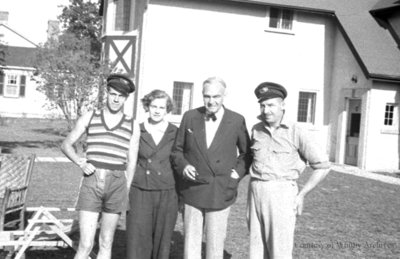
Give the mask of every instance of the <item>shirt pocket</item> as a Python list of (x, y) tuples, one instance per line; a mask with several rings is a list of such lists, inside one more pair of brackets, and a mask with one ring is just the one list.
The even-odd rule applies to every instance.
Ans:
[(285, 170), (292, 169), (294, 169), (293, 168), (297, 162), (298, 158), (298, 151), (287, 147), (277, 147), (272, 149), (273, 156), (273, 160), (274, 160), (276, 166)]

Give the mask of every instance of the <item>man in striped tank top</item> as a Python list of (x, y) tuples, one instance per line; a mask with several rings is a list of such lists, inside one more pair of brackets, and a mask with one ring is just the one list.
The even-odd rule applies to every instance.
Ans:
[[(62, 151), (69, 159), (80, 167), (83, 173), (83, 178), (76, 208), (79, 212), (80, 238), (78, 249), (74, 259), (87, 258), (92, 250), (99, 217), (101, 215), (98, 258), (111, 258), (111, 250), (115, 231), (121, 213), (127, 210), (128, 202), (128, 188), (127, 177), (134, 172), (136, 164), (140, 133), (138, 125), (134, 119), (124, 114), (123, 110), (124, 104), (128, 97), (135, 89), (133, 82), (126, 76), (119, 74), (112, 74), (107, 79), (107, 101), (104, 109), (88, 112), (79, 118), (74, 128), (64, 141), (61, 147)], [(87, 135), (87, 149), (85, 158), (80, 157), (76, 152), (73, 146), (85, 132)]]

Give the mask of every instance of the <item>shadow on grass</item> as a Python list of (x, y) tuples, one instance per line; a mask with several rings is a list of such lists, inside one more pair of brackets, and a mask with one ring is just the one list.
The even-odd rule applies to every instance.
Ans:
[[(184, 248), (184, 237), (181, 232), (177, 231), (174, 231), (172, 239), (170, 254), (170, 259), (178, 259), (183, 258)], [(206, 258), (206, 243), (202, 241), (202, 258)], [(231, 259), (232, 255), (225, 250), (224, 251), (223, 258), (226, 259)]]
[[(72, 248), (66, 247), (68, 248), (36, 249), (31, 249), (27, 251), (26, 255), (26, 259), (43, 259), (62, 258), (71, 259), (75, 256), (75, 252)], [(121, 259), (126, 258), (126, 230), (117, 230), (115, 234), (114, 239), (112, 253), (112, 259)], [(178, 231), (174, 231), (171, 246), (170, 259), (178, 259), (183, 258), (183, 254), (184, 240), (183, 235)], [(96, 244), (93, 250), (97, 255), (98, 252), (98, 239), (99, 231), (97, 231), (96, 238)], [(225, 250), (224, 251), (224, 259), (231, 259), (232, 255)], [(80, 240), (79, 239), (79, 234), (74, 234), (71, 238), (76, 241)], [(202, 246), (202, 250), (203, 258), (205, 258), (205, 244), (203, 241)]]
[(69, 131), (68, 128), (63, 129), (57, 128), (47, 128), (43, 129), (32, 129), (32, 131), (38, 133), (42, 134), (58, 136), (65, 137), (67, 136)]
[(46, 149), (51, 148), (59, 148), (62, 142), (62, 140), (59, 140), (55, 141), (20, 141), (22, 142), (14, 141), (0, 141), (0, 146), (3, 154), (4, 153), (14, 153), (13, 151), (18, 148), (30, 148), (34, 149), (38, 148), (42, 148)]

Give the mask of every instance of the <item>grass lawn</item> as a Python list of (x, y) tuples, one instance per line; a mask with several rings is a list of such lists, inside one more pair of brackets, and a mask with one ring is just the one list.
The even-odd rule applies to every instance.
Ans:
[[(297, 219), (295, 238), (294, 258), (400, 258), (400, 186), (388, 184), (351, 175), (331, 172), (323, 183), (306, 198), (305, 210), (303, 215)], [(35, 164), (27, 202), (29, 207), (36, 206), (51, 206), (67, 208), (74, 206), (79, 188), (80, 174), (78, 168), (71, 163), (41, 163)], [(39, 156), (53, 155), (57, 156), (61, 154), (58, 147), (66, 133), (66, 124), (45, 121), (39, 122), (25, 122), (17, 121), (0, 125), (0, 146), (10, 148), (13, 153), (35, 153)], [(248, 258), (248, 233), (245, 216), (248, 180), (247, 176), (240, 184), (237, 202), (232, 207), (229, 222), (227, 239), (225, 245), (225, 258)], [(27, 259), (73, 258), (73, 249), (66, 248), (55, 250), (31, 249), (27, 254)], [(113, 259), (125, 259), (125, 225), (122, 219), (114, 240)], [(181, 216), (179, 216), (174, 234), (171, 254), (171, 258), (182, 258), (183, 244), (183, 236)], [(299, 180), (300, 187), (308, 178), (309, 173), (305, 172)], [(79, 235), (75, 234), (72, 238), (77, 239)], [(76, 214), (69, 215), (74, 218)]]
[(67, 125), (66, 121), (58, 120), (36, 119), (24, 119), (4, 118), (0, 118), (0, 147), (10, 152), (17, 154), (23, 154), (34, 153), (38, 156), (63, 156), (59, 148), (63, 140), (68, 133)]
[[(298, 219), (296, 228), (294, 258), (399, 258), (400, 250), (400, 216), (399, 212), (400, 204), (400, 186), (382, 183), (350, 175), (332, 172), (322, 184), (306, 198), (306, 206), (304, 214)], [(80, 178), (80, 174), (76, 167), (70, 163), (36, 163), (30, 188), (28, 202), (28, 206), (40, 206), (73, 207), (76, 200)], [(248, 177), (241, 182), (238, 199), (232, 208), (231, 212), (225, 249), (225, 258), (248, 258), (248, 233), (246, 225), (245, 214)], [(61, 249), (59, 250), (32, 250), (27, 254), (27, 258), (73, 258), (73, 251), (69, 249)], [(171, 254), (171, 258), (182, 258), (183, 241), (182, 222), (180, 216), (175, 230)], [(113, 259), (124, 258), (125, 250), (125, 227), (123, 220), (116, 234), (113, 251)], [(305, 173), (299, 181), (300, 186), (310, 174)], [(74, 234), (75, 239), (79, 238)]]

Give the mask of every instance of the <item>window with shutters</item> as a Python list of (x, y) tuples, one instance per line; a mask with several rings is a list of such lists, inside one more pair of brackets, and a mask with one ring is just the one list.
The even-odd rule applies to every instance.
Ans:
[(5, 97), (11, 97), (16, 98), (21, 97), (25, 97), (26, 89), (26, 76), (24, 75), (8, 74), (4, 74), (6, 75), (0, 75), (0, 95), (4, 96)]
[(181, 115), (185, 112), (192, 108), (192, 101), (193, 83), (189, 82), (179, 82), (175, 81), (173, 85), (173, 93), (174, 109), (171, 114), (177, 115)]

